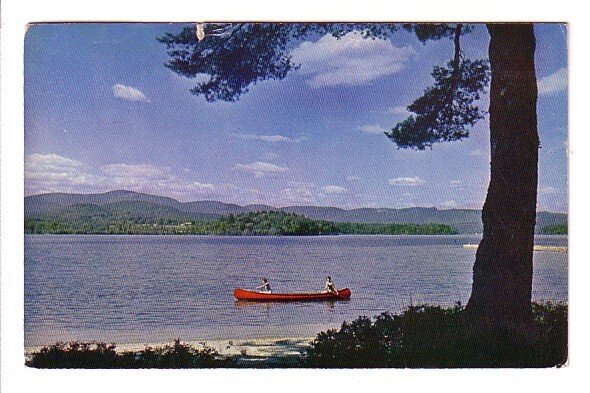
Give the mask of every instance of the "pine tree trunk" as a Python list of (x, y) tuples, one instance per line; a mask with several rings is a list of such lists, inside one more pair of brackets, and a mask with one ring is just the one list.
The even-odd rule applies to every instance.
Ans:
[(537, 99), (537, 86), (534, 63), (535, 45), (533, 24), (488, 24), (490, 37), (489, 56), (491, 69), (490, 108), (491, 176), (487, 196), (482, 212), (483, 238), (477, 251), (473, 272), (473, 283), (471, 296), (467, 306), (467, 314), (476, 316), (487, 324), (498, 327), (516, 327), (529, 323), (532, 317), (531, 308), (534, 232), (536, 216), (538, 150), (539, 146), (536, 109)]

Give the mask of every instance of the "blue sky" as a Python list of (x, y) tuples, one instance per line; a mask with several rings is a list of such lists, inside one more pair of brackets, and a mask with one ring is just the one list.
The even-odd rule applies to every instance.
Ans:
[[(339, 206), (343, 208), (433, 206), (440, 208), (482, 208), (489, 179), (489, 135), (487, 118), (472, 128), (470, 138), (460, 142), (438, 144), (426, 151), (399, 150), (382, 133), (407, 115), (404, 108), (430, 84), (432, 66), (445, 64), (452, 56), (452, 41), (443, 40), (422, 45), (411, 34), (399, 32), (390, 40), (363, 40), (351, 33), (338, 41), (328, 36), (299, 44), (291, 50), (293, 57), (302, 67), (283, 80), (258, 83), (236, 103), (207, 103), (204, 98), (188, 93), (195, 81), (178, 76), (162, 65), (168, 60), (165, 47), (155, 39), (166, 32), (179, 32), (183, 24), (50, 24), (30, 26), (25, 41), (25, 195), (52, 192), (86, 193), (125, 189), (168, 196), (184, 201), (211, 199), (241, 204), (262, 203), (278, 206), (297, 205)], [(536, 63), (539, 88), (538, 118), (540, 142), (538, 209), (567, 212), (567, 34), (564, 25), (546, 24), (535, 26), (537, 40)], [(462, 48), (472, 59), (486, 57), (489, 36), (484, 26), (478, 24), (472, 34), (463, 37)], [(480, 104), (487, 108), (487, 96)]]

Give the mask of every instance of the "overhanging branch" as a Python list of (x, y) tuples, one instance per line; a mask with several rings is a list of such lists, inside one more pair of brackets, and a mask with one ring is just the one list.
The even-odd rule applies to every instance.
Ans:
[(450, 88), (451, 92), (456, 88), (459, 79), (460, 73), (460, 64), (461, 58), (460, 39), (462, 27), (462, 23), (458, 23), (455, 29), (454, 38), (454, 45), (455, 49), (453, 63), (453, 74)]

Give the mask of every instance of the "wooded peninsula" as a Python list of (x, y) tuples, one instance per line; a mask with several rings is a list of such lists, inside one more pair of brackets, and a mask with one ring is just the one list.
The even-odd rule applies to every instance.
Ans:
[(448, 235), (457, 234), (456, 229), (451, 226), (442, 224), (370, 223), (339, 223), (322, 220), (313, 220), (297, 214), (271, 211), (232, 214), (212, 220), (195, 221), (197, 220), (183, 221), (171, 219), (162, 219), (152, 222), (141, 222), (137, 220), (120, 220), (116, 221), (95, 219), (91, 220), (61, 220), (54, 218), (38, 218), (25, 220), (25, 233), (30, 234), (138, 234), (199, 235), (276, 236), (283, 235), (287, 236), (334, 235), (340, 234), (393, 235)]

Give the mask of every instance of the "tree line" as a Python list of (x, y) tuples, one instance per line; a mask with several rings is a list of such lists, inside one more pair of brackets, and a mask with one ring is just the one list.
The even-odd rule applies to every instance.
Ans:
[(180, 234), (209, 235), (284, 236), (311, 235), (362, 234), (373, 235), (429, 235), (456, 234), (457, 230), (448, 225), (440, 224), (368, 223), (338, 223), (322, 220), (313, 220), (301, 215), (292, 213), (269, 211), (232, 214), (214, 220), (202, 221), (158, 220), (150, 223), (133, 221), (125, 221), (93, 222), (77, 220), (61, 220), (38, 218), (25, 220), (25, 233), (30, 234)]

